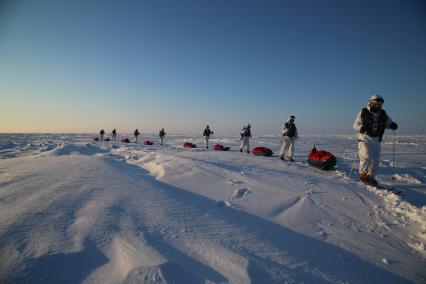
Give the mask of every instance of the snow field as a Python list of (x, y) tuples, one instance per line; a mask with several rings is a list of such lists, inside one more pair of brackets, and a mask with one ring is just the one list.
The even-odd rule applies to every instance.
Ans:
[[(293, 282), (326, 283), (352, 282), (359, 283), (425, 282), (425, 257), (426, 207), (410, 200), (410, 189), (422, 195), (424, 168), (415, 161), (397, 170), (397, 174), (419, 180), (420, 184), (411, 179), (396, 179), (396, 183), (405, 189), (402, 196), (364, 186), (345, 178), (349, 172), (353, 156), (344, 153), (339, 156), (337, 171), (325, 172), (308, 167), (302, 158), (314, 142), (321, 148), (335, 152), (347, 137), (326, 140), (313, 137), (296, 143), (297, 163), (284, 163), (275, 158), (258, 157), (239, 153), (237, 139), (231, 137), (216, 141), (232, 147), (230, 152), (182, 148), (183, 141), (192, 141), (201, 145), (201, 139), (194, 137), (168, 137), (166, 146), (80, 142), (82, 137), (64, 137), (57, 140), (47, 136), (56, 146), (48, 151), (23, 152), (8, 149), (7, 159), (0, 160), (0, 280), (15, 282), (161, 283), (177, 281), (187, 283), (246, 283), (250, 282), (273, 283)], [(251, 144), (270, 145), (276, 155), (279, 141), (274, 137), (263, 137)], [(384, 162), (381, 169), (385, 182), (393, 168)], [(421, 155), (424, 149), (407, 142), (403, 147), (415, 147)], [(384, 144), (384, 161), (389, 155)]]

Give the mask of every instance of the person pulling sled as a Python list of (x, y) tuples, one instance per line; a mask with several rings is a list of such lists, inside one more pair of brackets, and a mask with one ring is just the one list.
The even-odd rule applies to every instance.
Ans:
[(104, 141), (104, 136), (105, 132), (102, 128), (100, 131), (100, 141)]
[(370, 185), (377, 186), (378, 184), (375, 175), (379, 165), (380, 159), (382, 137), (386, 128), (395, 130), (399, 127), (382, 108), (385, 100), (379, 95), (373, 95), (369, 101), (367, 107), (363, 108), (361, 112), (359, 112), (354, 123), (353, 128), (359, 132), (358, 137), (358, 146), (360, 163), (359, 166), (359, 171), (360, 181)]
[(203, 134), (205, 141), (205, 145), (206, 149), (210, 147), (208, 147), (210, 135), (214, 133), (213, 132), (209, 127), (209, 125), (207, 125), (203, 132)]
[(134, 132), (135, 139), (135, 143), (138, 143), (138, 137), (140, 134), (140, 133), (137, 128)]
[(240, 152), (243, 152), (244, 147), (246, 147), (246, 152), (249, 153), (250, 153), (249, 142), (250, 137), (252, 137), (251, 132), (251, 127), (249, 123), (248, 125), (242, 128), (240, 132), (240, 142), (241, 140)]
[(159, 132), (160, 141), (160, 145), (163, 145), (165, 135), (166, 135), (164, 128), (162, 128)]
[(282, 137), (282, 142), (280, 150), (280, 159), (284, 161), (285, 159), (285, 152), (288, 151), (288, 158), (290, 162), (294, 162), (295, 161), (293, 157), (294, 155), (294, 144), (296, 139), (298, 139), (298, 132), (296, 126), (294, 122), (295, 120), (295, 116), (291, 115), (286, 122), (283, 123), (281, 130), (283, 138)]

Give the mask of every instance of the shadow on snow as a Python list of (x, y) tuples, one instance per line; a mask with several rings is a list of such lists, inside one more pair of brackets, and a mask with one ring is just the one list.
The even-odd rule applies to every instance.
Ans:
[[(273, 260), (274, 251), (266, 257), (258, 255), (249, 248), (237, 246), (227, 239), (226, 233), (221, 239), (223, 245), (245, 257), (249, 260), (248, 273), (253, 283), (274, 283), (270, 277), (278, 271), (282, 271), (286, 275), (293, 277), (299, 281), (304, 281), (312, 283), (325, 283), (340, 280), (358, 283), (401, 283), (409, 281), (395, 274), (365, 260), (351, 253), (333, 245), (301, 234), (254, 215), (228, 207), (220, 208), (215, 201), (160, 181), (151, 176), (148, 171), (136, 166), (113, 160), (109, 160), (110, 164), (126, 174), (142, 179), (150, 184), (155, 191), (160, 191), (171, 199), (181, 204), (194, 207), (202, 214), (209, 214), (226, 222), (236, 228), (244, 230), (248, 234), (255, 232), (258, 240), (269, 242), (276, 250), (280, 251), (301, 263), (309, 264), (309, 269), (304, 265), (284, 265)], [(149, 242), (159, 251), (165, 254), (173, 254), (182, 256), (186, 253), (177, 251), (164, 242), (161, 235), (149, 238)], [(196, 264), (204, 271), (203, 275), (212, 281), (223, 281), (223, 276), (219, 276), (211, 269), (207, 269), (204, 264)], [(328, 275), (316, 274), (317, 269)], [(285, 281), (287, 279), (281, 279), (277, 282)]]

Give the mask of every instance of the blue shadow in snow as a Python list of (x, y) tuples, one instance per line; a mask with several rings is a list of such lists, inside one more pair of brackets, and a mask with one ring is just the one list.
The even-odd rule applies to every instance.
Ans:
[[(189, 207), (196, 210), (201, 216), (207, 213), (215, 218), (242, 230), (249, 236), (254, 233), (257, 239), (263, 240), (272, 245), (273, 249), (270, 255), (260, 255), (248, 246), (234, 244), (228, 233), (219, 231), (214, 233), (215, 239), (220, 241), (224, 246), (249, 259), (248, 274), (252, 283), (282, 283), (290, 279), (296, 279), (296, 281), (311, 283), (326, 283), (336, 281), (356, 283), (409, 283), (410, 281), (365, 260), (349, 252), (331, 244), (309, 237), (254, 215), (228, 207), (218, 207), (215, 201), (160, 181), (151, 176), (149, 172), (139, 167), (118, 161), (109, 160), (110, 165), (117, 168), (120, 172), (141, 180), (142, 184), (149, 184), (144, 190), (160, 192), (170, 199), (183, 207)], [(148, 237), (150, 244), (164, 255), (173, 255), (184, 260), (188, 261), (188, 256), (165, 243), (160, 236)], [(215, 281), (221, 281), (223, 276), (190, 258), (189, 267), (201, 268), (200, 274), (206, 278)], [(291, 263), (287, 265), (274, 260), (273, 254), (282, 252)], [(209, 224), (205, 224), (206, 228), (198, 228), (207, 231), (211, 231)], [(425, 274), (419, 271), (417, 276)], [(169, 218), (174, 218), (172, 211)], [(164, 213), (167, 214), (167, 208), (164, 208)], [(307, 269), (306, 264), (310, 264)]]
[(92, 271), (108, 262), (107, 258), (91, 241), (86, 241), (84, 245), (84, 250), (74, 253), (62, 253), (42, 256), (35, 259), (30, 260), (24, 270), (20, 272), (18, 278), (8, 280), (12, 283), (78, 283), (83, 282), (85, 278), (89, 276)]

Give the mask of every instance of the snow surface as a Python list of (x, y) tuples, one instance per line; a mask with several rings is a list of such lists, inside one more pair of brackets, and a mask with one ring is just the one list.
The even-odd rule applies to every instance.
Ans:
[[(401, 196), (359, 184), (356, 170), (350, 171), (357, 151), (355, 138), (350, 136), (303, 136), (296, 144), (296, 163), (282, 162), (277, 157), (281, 139), (273, 135), (253, 138), (250, 145), (270, 147), (275, 153), (273, 157), (256, 157), (238, 151), (238, 137), (212, 137), (211, 144), (219, 143), (232, 148), (226, 153), (203, 148), (187, 149), (181, 146), (187, 141), (203, 146), (203, 137), (184, 135), (166, 135), (166, 145), (161, 147), (154, 136), (142, 137), (155, 142), (153, 146), (93, 141), (93, 135), (13, 134), (0, 134), (0, 283), (287, 283), (403, 283), (407, 282), (426, 283), (426, 136), (397, 136), (395, 161), (392, 161), (393, 137), (385, 137), (382, 147), (382, 160), (379, 177), (383, 183), (391, 184), (403, 191)], [(314, 143), (318, 149), (330, 151), (338, 157), (337, 169), (327, 172), (309, 167), (304, 161)]]

